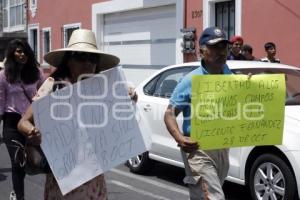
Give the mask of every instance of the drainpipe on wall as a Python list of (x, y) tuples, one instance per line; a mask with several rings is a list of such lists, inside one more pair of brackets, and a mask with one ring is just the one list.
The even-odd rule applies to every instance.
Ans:
[(0, 24), (1, 22), (0, 27), (0, 32), (1, 36), (0, 34), (1, 38), (3, 34), (3, 1), (0, 1), (0, 10), (1, 8), (0, 15)]
[(25, 28), (24, 32), (26, 33), (26, 38), (28, 42), (28, 23), (30, 15), (29, 14), (29, 0), (25, 0)]
[[(184, 0), (184, 15), (183, 13), (184, 19), (184, 24), (183, 27), (184, 25), (183, 29), (185, 29), (187, 25), (187, 0)], [(187, 56), (183, 51), (183, 62), (187, 62), (188, 58), (187, 60)]]
[(62, 25), (61, 30), (61, 48), (64, 48), (64, 28)]
[(184, 5), (184, 14), (185, 18), (184, 23), (184, 28), (187, 28), (187, 1), (189, 0), (185, 0)]

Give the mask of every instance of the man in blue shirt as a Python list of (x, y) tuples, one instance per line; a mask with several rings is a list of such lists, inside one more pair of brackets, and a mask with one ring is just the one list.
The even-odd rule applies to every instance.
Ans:
[[(229, 165), (228, 149), (211, 150), (205, 151), (199, 149), (197, 142), (190, 140), (190, 118), (191, 110), (190, 106), (191, 100), (191, 90), (192, 76), (195, 75), (218, 74), (230, 74), (232, 73), (226, 64), (228, 44), (229, 42), (226, 38), (225, 33), (220, 29), (216, 27), (209, 27), (204, 30), (199, 40), (201, 62), (199, 67), (184, 77), (182, 81), (177, 85), (172, 94), (169, 105), (166, 111), (164, 120), (168, 130), (178, 144), (181, 149), (183, 161), (185, 166), (186, 176), (183, 181), (189, 185), (190, 199), (193, 200), (205, 199), (216, 200), (226, 200), (222, 189), (222, 185), (228, 173)], [(184, 119), (182, 131), (183, 130), (182, 134), (176, 121), (176, 117), (182, 111)]]

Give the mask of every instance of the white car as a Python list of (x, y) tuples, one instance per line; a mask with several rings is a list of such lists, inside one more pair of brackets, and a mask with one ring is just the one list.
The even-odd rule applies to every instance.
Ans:
[[(286, 199), (288, 200), (299, 199), (300, 183), (300, 68), (274, 63), (268, 63), (252, 61), (227, 61), (228, 66), (234, 73), (243, 74), (248, 74), (250, 71), (252, 74), (271, 73), (286, 73), (287, 96), (286, 100), (283, 144), (274, 146), (253, 146), (230, 149), (230, 167), (227, 180), (236, 183), (248, 186), (253, 199)], [(136, 89), (138, 96), (138, 106), (144, 118), (148, 121), (153, 142), (152, 146), (149, 152), (144, 153), (127, 161), (127, 164), (131, 172), (138, 173), (146, 173), (152, 166), (154, 160), (180, 167), (183, 167), (180, 151), (175, 141), (168, 132), (164, 123), (164, 113), (169, 102), (169, 98), (173, 90), (182, 77), (199, 66), (199, 62), (193, 62), (165, 67), (154, 74), (146, 80), (141, 83)], [(178, 116), (178, 124), (181, 126), (182, 122), (182, 117)]]

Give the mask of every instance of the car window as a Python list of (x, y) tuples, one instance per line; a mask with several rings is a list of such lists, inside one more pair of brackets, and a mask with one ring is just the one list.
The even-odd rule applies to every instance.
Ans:
[(248, 73), (257, 74), (268, 74), (283, 73), (285, 74), (286, 82), (286, 105), (300, 105), (300, 70), (284, 69), (273, 69), (260, 68), (256, 69), (239, 69), (231, 70), (236, 74), (250, 74)]
[(177, 84), (178, 84), (185, 75), (197, 67), (193, 67), (189, 66), (190, 67), (183, 67), (171, 69), (163, 72), (150, 81), (149, 83), (145, 85), (144, 89), (144, 93), (147, 95), (165, 98), (169, 98)]
[(152, 96), (155, 90), (155, 88), (158, 78), (159, 80), (160, 75), (157, 76), (145, 85), (143, 89), (145, 95), (149, 95)]

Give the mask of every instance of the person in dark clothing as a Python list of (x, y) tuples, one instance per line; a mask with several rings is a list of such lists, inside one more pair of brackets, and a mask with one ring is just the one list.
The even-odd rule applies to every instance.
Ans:
[(24, 114), (26, 110), (31, 103), (29, 99), (33, 97), (42, 83), (44, 79), (42, 72), (38, 68), (39, 65), (36, 59), (33, 51), (27, 42), (17, 39), (15, 39), (9, 43), (9, 45), (6, 51), (6, 58), (4, 64), (4, 69), (0, 73), (0, 121), (3, 120), (3, 140), (5, 143), (10, 157), (12, 169), (12, 176), (13, 190), (10, 195), (10, 200), (24, 200), (24, 185), (25, 171), (20, 162), (17, 158), (20, 151), (21, 146), (25, 144), (25, 138), (17, 129), (17, 124), (20, 119), (22, 114)]
[(253, 48), (248, 44), (244, 44), (241, 49), (241, 52), (242, 54), (245, 58), (245, 60), (254, 61), (258, 61), (253, 55)]

